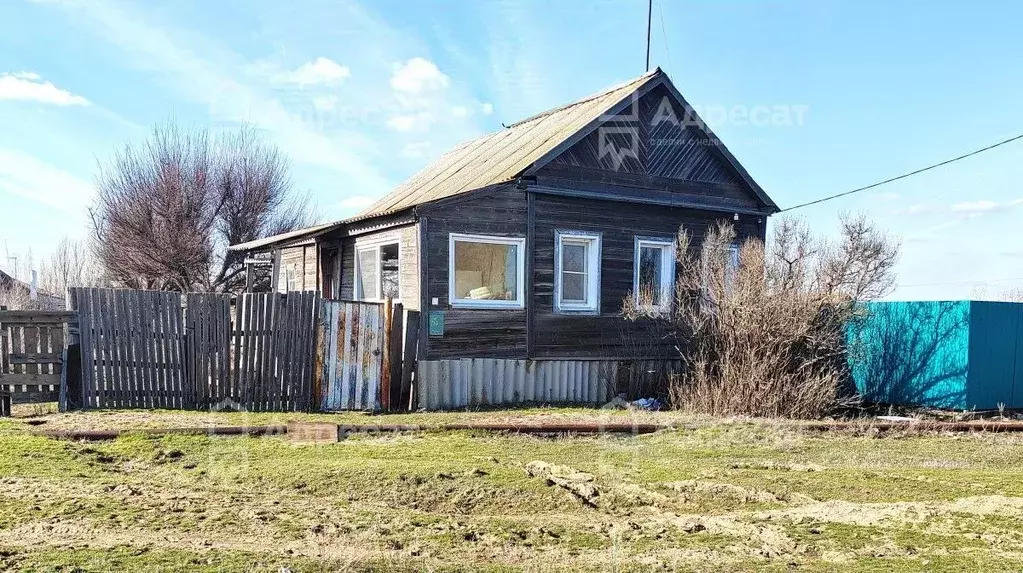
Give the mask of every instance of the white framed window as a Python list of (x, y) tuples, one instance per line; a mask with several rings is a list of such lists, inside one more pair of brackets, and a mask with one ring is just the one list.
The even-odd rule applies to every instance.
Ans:
[(474, 308), (524, 308), (524, 276), (525, 238), (515, 238), (451, 233), (449, 237), (449, 302), (453, 307)]
[(354, 296), (356, 300), (375, 301), (382, 301), (388, 298), (398, 299), (400, 295), (400, 278), (399, 268), (400, 250), (398, 242), (380, 242), (380, 243), (356, 245), (355, 264)]
[(673, 240), (669, 239), (637, 237), (635, 241), (633, 289), (636, 308), (648, 310), (665, 310), (670, 308), (672, 292), (674, 287), (675, 257), (675, 245)]
[(554, 310), (560, 312), (599, 313), (600, 303), (600, 280), (601, 238), (599, 234), (570, 231), (556, 231), (555, 247)]

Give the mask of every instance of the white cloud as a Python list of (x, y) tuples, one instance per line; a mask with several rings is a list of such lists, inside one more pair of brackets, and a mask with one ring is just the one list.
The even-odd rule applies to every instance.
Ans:
[(387, 121), (387, 126), (394, 130), (401, 132), (420, 131), (428, 129), (433, 122), (434, 118), (432, 114), (428, 112), (420, 112), (420, 113), (391, 116)]
[(491, 115), (493, 112), (493, 105), (490, 103), (483, 103), (481, 106), (481, 112), (485, 115)]
[(312, 99), (313, 106), (318, 111), (327, 112), (336, 110), (337, 106), (339, 100), (337, 96), (329, 95), (324, 96), (317, 96)]
[(898, 210), (898, 214), (905, 215), (918, 215), (931, 213), (937, 210), (931, 205), (915, 204), (899, 211)]
[(426, 157), (433, 148), (432, 142), (428, 141), (420, 141), (411, 143), (405, 145), (400, 152), (401, 156), (410, 159), (420, 159)]
[(961, 202), (946, 206), (931, 204), (915, 204), (899, 211), (898, 214), (907, 215), (924, 215), (942, 213), (953, 213), (972, 218), (999, 211), (1023, 205), (1023, 198), (1003, 202), (988, 200), (981, 200)]
[(280, 99), (280, 92), (267, 85), (264, 76), (257, 81), (252, 77), (253, 63), (218, 43), (216, 39), (197, 35), (191, 31), (170, 26), (155, 16), (137, 11), (141, 5), (114, 4), (98, 0), (85, 4), (76, 4), (68, 8), (76, 23), (121, 50), (126, 65), (150, 73), (154, 80), (179, 98), (209, 106), (210, 120), (222, 124), (250, 122), (260, 129), (298, 164), (324, 168), (342, 175), (352, 185), (367, 191), (384, 191), (392, 185), (372, 161), (373, 142), (357, 131), (337, 130), (328, 134), (307, 122)]
[(951, 212), (968, 213), (983, 213), (992, 211), (1003, 207), (1004, 206), (1000, 203), (988, 200), (979, 200), (979, 201), (956, 203), (951, 206)]
[(0, 191), (24, 197), (66, 212), (80, 214), (91, 200), (93, 193), (92, 184), (22, 151), (8, 148), (0, 148)]
[(451, 80), (432, 62), (422, 57), (415, 57), (402, 64), (395, 64), (394, 73), (390, 81), (392, 88), (397, 91), (412, 94), (419, 94), (425, 91), (447, 88)]
[(61, 106), (82, 106), (90, 104), (87, 99), (55, 86), (50, 82), (43, 80), (38, 74), (30, 72), (0, 73), (0, 100), (29, 101)]
[(458, 118), (464, 118), (470, 116), (471, 112), (468, 107), (462, 106), (453, 106), (451, 109), (451, 113), (453, 117)]
[(306, 63), (294, 70), (279, 75), (277, 79), (284, 82), (302, 85), (335, 85), (350, 77), (351, 73), (349, 68), (325, 57), (321, 57)]
[(377, 199), (373, 197), (360, 195), (356, 195), (345, 198), (338, 203), (338, 207), (343, 211), (358, 211), (364, 209), (374, 203)]

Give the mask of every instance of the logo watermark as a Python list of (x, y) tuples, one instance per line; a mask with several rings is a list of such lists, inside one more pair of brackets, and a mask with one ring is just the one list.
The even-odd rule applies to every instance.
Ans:
[[(632, 95), (625, 109), (615, 114), (604, 114), (599, 118), (601, 125), (598, 129), (598, 161), (617, 172), (627, 165), (642, 163), (643, 136), (648, 147), (713, 147), (722, 144), (712, 133), (714, 128), (725, 126), (744, 128), (791, 128), (804, 126), (810, 107), (802, 104), (712, 105), (697, 106), (681, 105), (672, 97), (664, 96), (646, 111), (641, 110), (639, 95)], [(744, 143), (755, 145), (761, 143), (762, 139), (750, 139)]]

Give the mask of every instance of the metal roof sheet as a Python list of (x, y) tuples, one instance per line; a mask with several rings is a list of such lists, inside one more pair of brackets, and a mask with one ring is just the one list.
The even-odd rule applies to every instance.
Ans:
[(227, 248), (232, 251), (243, 251), (254, 250), (266, 246), (295, 239), (296, 240), (303, 238), (308, 235), (330, 228), (343, 223), (343, 222), (338, 222), (322, 224), (293, 231), (238, 244), (232, 245)]

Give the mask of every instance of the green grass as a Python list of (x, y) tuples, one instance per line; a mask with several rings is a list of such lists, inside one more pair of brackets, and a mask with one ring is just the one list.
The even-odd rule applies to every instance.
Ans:
[[(260, 438), (130, 434), (113, 441), (84, 443), (35, 437), (23, 420), (0, 421), (0, 569), (28, 571), (277, 571), (506, 570), (607, 570), (612, 562), (621, 571), (657, 569), (700, 571), (890, 571), (1011, 571), (1023, 568), (1023, 439), (1012, 435), (925, 435), (881, 438), (841, 434), (803, 433), (790, 426), (758, 422), (728, 423), (700, 420), (696, 427), (636, 437), (613, 436), (550, 438), (470, 432), (429, 432), (395, 435), (354, 435), (335, 445), (294, 445), (283, 437)], [(350, 422), (369, 419), (427, 425), (465, 419), (579, 418), (628, 415), (565, 409), (392, 416), (307, 416)], [(527, 475), (523, 467), (536, 459), (591, 473), (601, 493), (594, 508), (562, 489)], [(43, 415), (44, 427), (107, 427), (111, 420), (134, 420), (130, 427), (181, 425), (188, 414), (99, 414)], [(218, 423), (241, 423), (242, 414), (219, 414)], [(268, 413), (260, 422), (282, 423)]]

